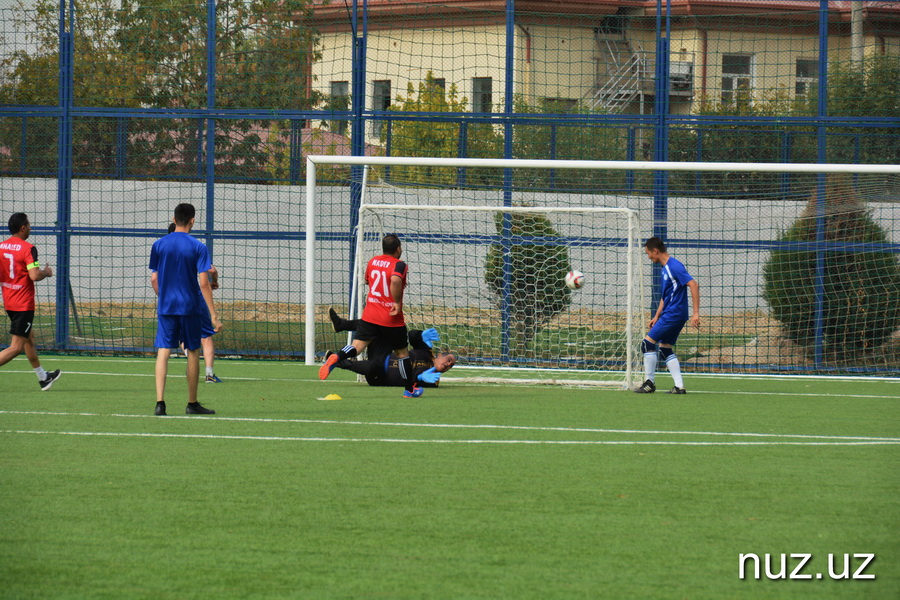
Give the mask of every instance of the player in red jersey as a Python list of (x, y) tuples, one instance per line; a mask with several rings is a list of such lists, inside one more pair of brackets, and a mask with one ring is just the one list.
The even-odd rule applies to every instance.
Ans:
[(408, 334), (402, 310), (403, 297), (408, 275), (408, 266), (401, 260), (402, 250), (400, 239), (396, 235), (388, 234), (382, 240), (383, 254), (372, 258), (367, 265), (365, 277), (369, 289), (360, 324), (351, 343), (328, 357), (319, 372), (319, 378), (325, 380), (339, 362), (353, 357), (361, 352), (376, 338), (394, 350), (401, 376), (405, 383), (404, 397), (420, 397), (423, 390), (417, 386), (408, 349)]
[(48, 390), (61, 375), (60, 369), (49, 373), (42, 367), (34, 345), (33, 330), (35, 307), (35, 293), (34, 282), (53, 276), (53, 270), (48, 266), (41, 268), (38, 259), (37, 249), (30, 243), (26, 241), (31, 231), (31, 226), (26, 213), (14, 213), (7, 222), (12, 237), (0, 244), (0, 285), (5, 309), (11, 321), (11, 345), (0, 353), (0, 365), (6, 364), (24, 351), (38, 378), (42, 391)]

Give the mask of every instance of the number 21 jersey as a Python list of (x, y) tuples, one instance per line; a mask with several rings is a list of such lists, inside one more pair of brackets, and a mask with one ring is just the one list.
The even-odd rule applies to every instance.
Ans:
[(361, 319), (370, 323), (388, 327), (398, 327), (405, 326), (405, 321), (402, 310), (396, 315), (390, 315), (390, 310), (394, 303), (390, 290), (390, 286), (393, 276), (400, 276), (406, 287), (408, 268), (406, 263), (394, 257), (387, 255), (381, 255), (373, 258), (368, 262), (366, 270), (366, 281), (369, 288), (365, 307)]

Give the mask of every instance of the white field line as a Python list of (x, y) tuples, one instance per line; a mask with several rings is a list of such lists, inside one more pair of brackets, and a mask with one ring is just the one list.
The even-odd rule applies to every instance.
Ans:
[[(722, 395), (747, 395), (780, 396), (854, 398), (887, 399), (897, 399), (899, 395), (877, 395), (855, 394), (825, 393), (802, 393), (751, 391), (693, 391), (688, 392), (693, 395), (701, 394)], [(150, 378), (154, 377), (154, 373), (116, 373), (85, 371), (65, 371), (66, 375), (78, 375), (116, 377), (131, 377)], [(243, 381), (290, 381), (302, 383), (319, 383), (319, 378), (312, 378), (238, 377), (229, 376), (226, 380)], [(447, 381), (454, 387), (494, 387), (499, 386), (508, 387), (512, 386), (534, 388), (536, 384), (506, 383), (471, 383), (455, 382), (451, 380)], [(32, 374), (32, 371), (4, 369), (5, 373)], [(355, 383), (348, 380), (340, 380), (339, 383)], [(170, 374), (176, 377), (177, 373), (171, 369)]]
[[(481, 424), (464, 424), (351, 421), (300, 419), (279, 419), (236, 417), (205, 417), (203, 421), (256, 422), (293, 424), (293, 423), (356, 426), (407, 428), (505, 430), (576, 433), (596, 433), (620, 435), (693, 436), (761, 438), (800, 440), (819, 440), (831, 443), (857, 443), (900, 444), (899, 437), (838, 436), (801, 434), (774, 434), (743, 432), (730, 432), (653, 430), (554, 427)], [(151, 415), (80, 413), (40, 411), (18, 411), (0, 410), (0, 414), (17, 415), (104, 417), (110, 417), (130, 419), (161, 419)], [(196, 416), (181, 416), (173, 415), (165, 417), (166, 420), (182, 419), (192, 421), (199, 420)], [(797, 443), (815, 443), (806, 441)]]
[(700, 441), (646, 441), (624, 440), (619, 441), (605, 440), (502, 440), (468, 439), (460, 440), (438, 439), (363, 438), (286, 437), (272, 436), (253, 436), (194, 434), (97, 432), (18, 430), (0, 430), (0, 434), (21, 434), (120, 437), (206, 439), (268, 441), (321, 442), (337, 442), (342, 443), (355, 442), (397, 443), (450, 444), (494, 444), (517, 445), (647, 445), (684, 446), (851, 446), (900, 445), (900, 441), (836, 442), (765, 441), (761, 442), (747, 441), (718, 442)]
[[(880, 381), (894, 383), (900, 383), (900, 377), (859, 375), (826, 375), (750, 373), (737, 374), (719, 373), (689, 372), (689, 377), (725, 379), (751, 379), (796, 381), (801, 380), (836, 381)], [(55, 356), (51, 359), (55, 362), (97, 362), (151, 364), (155, 363), (155, 357), (138, 358), (134, 359), (109, 357), (93, 357)], [(482, 367), (469, 365), (459, 367), (454, 373), (463, 372), (467, 370), (516, 373), (521, 371), (499, 367)], [(298, 361), (279, 361), (279, 366), (290, 367), (306, 367), (305, 363)], [(571, 373), (572, 369), (553, 369), (547, 368), (539, 371), (554, 373)], [(621, 371), (610, 371), (609, 374), (621, 374)], [(172, 359), (183, 357), (172, 353)], [(256, 361), (251, 359), (243, 362), (268, 362), (266, 361)], [(23, 362), (27, 359), (23, 357), (17, 359)], [(31, 372), (29, 371), (7, 371), (11, 372)], [(450, 376), (447, 380), (452, 381), (454, 377)]]
[[(114, 373), (100, 372), (78, 371), (62, 371), (66, 375), (81, 375), (94, 376), (117, 377), (138, 377), (140, 378), (155, 377), (154, 372), (142, 373)], [(238, 381), (281, 381), (304, 382), (321, 381), (317, 378), (278, 378), (268, 377), (264, 378), (254, 377), (233, 377), (229, 376), (228, 379)], [(33, 373), (33, 371), (4, 370), (4, 372), (11, 373)], [(179, 373), (170, 367), (169, 374), (177, 377)], [(347, 383), (352, 383), (348, 380)]]

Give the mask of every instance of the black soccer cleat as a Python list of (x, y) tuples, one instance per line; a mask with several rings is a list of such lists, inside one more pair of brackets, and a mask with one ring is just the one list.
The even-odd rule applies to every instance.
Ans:
[(191, 415), (208, 415), (215, 414), (215, 410), (210, 409), (203, 407), (198, 401), (193, 403), (188, 403), (186, 409), (186, 414)]
[(155, 416), (167, 416), (166, 407), (166, 402), (157, 402), (154, 413)]
[(680, 388), (676, 386), (670, 390), (665, 393), (670, 394), (686, 394), (686, 390), (684, 388)]
[(39, 382), (42, 391), (46, 391), (50, 389), (55, 381), (59, 379), (61, 375), (61, 372), (58, 368), (57, 370), (47, 373), (47, 378)]
[(329, 317), (333, 325), (334, 332), (346, 331), (345, 320), (340, 317), (333, 308), (329, 308)]
[(642, 385), (632, 390), (636, 393), (655, 393), (656, 389), (654, 382), (648, 379)]

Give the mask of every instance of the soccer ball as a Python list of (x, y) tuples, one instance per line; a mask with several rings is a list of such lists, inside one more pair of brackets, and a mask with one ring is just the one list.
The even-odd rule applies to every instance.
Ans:
[(581, 288), (584, 284), (585, 277), (583, 273), (577, 270), (573, 270), (568, 272), (565, 277), (565, 283), (568, 288), (573, 289), (577, 289)]

